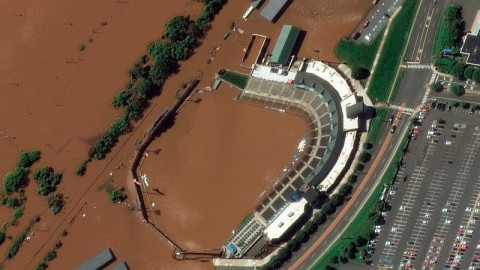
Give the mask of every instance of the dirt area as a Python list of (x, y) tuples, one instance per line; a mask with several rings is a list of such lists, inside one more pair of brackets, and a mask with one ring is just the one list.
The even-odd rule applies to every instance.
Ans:
[(246, 51), (246, 57), (243, 63), (242, 64), (243, 66), (251, 68), (253, 66), (252, 65), (256, 64), (257, 58), (258, 56), (259, 58), (258, 61), (260, 64), (262, 60), (262, 56), (259, 57), (260, 52), (261, 52), (262, 48), (262, 46), (267, 46), (263, 44), (266, 42), (266, 38), (262, 36), (252, 35), (252, 42), (249, 50), (247, 44), (247, 50), (243, 50)]
[[(41, 221), (35, 226), (29, 241), (24, 243), (15, 259), (6, 263), (5, 269), (32, 269), (59, 239), (65, 244), (58, 250), (58, 257), (49, 264), (51, 269), (74, 268), (107, 246), (111, 247), (118, 261), (126, 260), (131, 269), (212, 269), (211, 262), (177, 261), (170, 259), (173, 249), (141, 221), (140, 214), (129, 209), (135, 198), (133, 191), (125, 204), (111, 205), (106, 194), (96, 189), (113, 173), (114, 185), (124, 185), (130, 191), (132, 183), (128, 178), (127, 167), (134, 154), (136, 140), (141, 139), (155, 117), (174, 101), (174, 91), (198, 69), (204, 73), (200, 87), (208, 86), (214, 72), (222, 67), (250, 72), (238, 66), (252, 32), (268, 35), (275, 39), (283, 24), (289, 23), (308, 31), (299, 56), (313, 57), (313, 49), (320, 48), (320, 58), (333, 61), (333, 47), (361, 18), (370, 1), (348, 1), (349, 11), (340, 11), (346, 0), (322, 2), (318, 15), (308, 14), (314, 7), (306, 9), (306, 5), (321, 5), (313, 0), (294, 1), (277, 24), (267, 23), (256, 10), (246, 22), (240, 18), (247, 5), (238, 1), (230, 1), (216, 20), (202, 45), (188, 62), (182, 64), (181, 72), (171, 77), (164, 86), (162, 95), (154, 100), (133, 133), (124, 136), (105, 160), (89, 164), (87, 174), (81, 178), (73, 175), (74, 169), (86, 158), (89, 147), (120, 113), (111, 108), (110, 101), (128, 80), (127, 71), (145, 50), (147, 44), (160, 36), (166, 21), (174, 15), (199, 14), (203, 5), (186, 0), (169, 2), (149, 1), (33, 1), (3, 2), (0, 14), (2, 25), (7, 25), (0, 38), (0, 124), (1, 174), (13, 169), (19, 152), (35, 148), (42, 152), (41, 161), (32, 167), (32, 171), (47, 165), (65, 174), (57, 192), (64, 193), (67, 205), (56, 217), (47, 211), (45, 199), (35, 194), (36, 184), (32, 180), (26, 191), (27, 201), (24, 215), (17, 226), (10, 227), (6, 233), (15, 238), (35, 215), (41, 215)], [(160, 154), (150, 156), (141, 169), (151, 180), (159, 182), (157, 188), (166, 194), (153, 198), (161, 213), (157, 216), (159, 225), (188, 249), (217, 247), (226, 241), (231, 231), (255, 205), (257, 196), (281, 173), (281, 168), (289, 162), (305, 128), (305, 122), (296, 116), (283, 114), (244, 104), (234, 102), (233, 97), (239, 92), (224, 85), (218, 91), (194, 96), (201, 99), (200, 103), (189, 102), (182, 110), (174, 126), (152, 146), (161, 149)], [(223, 38), (233, 17), (245, 33), (233, 33), (225, 42)], [(1, 207), (0, 220), (9, 220), (12, 211)], [(5, 254), (12, 241), (8, 239), (0, 248), (0, 255)], [(218, 48), (211, 63), (207, 64), (213, 48)], [(65, 238), (59, 235), (65, 227), (69, 232)], [(336, 28), (328, 32), (334, 22)], [(80, 51), (82, 43), (86, 49)]]

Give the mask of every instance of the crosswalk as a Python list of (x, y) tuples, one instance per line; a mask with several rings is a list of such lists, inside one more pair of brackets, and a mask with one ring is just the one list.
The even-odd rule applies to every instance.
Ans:
[[(408, 114), (412, 114), (414, 111), (414, 109), (412, 108), (408, 108), (404, 107), (403, 106), (402, 111)], [(389, 105), (389, 108), (396, 110), (400, 110), (400, 106), (396, 105)]]
[(431, 66), (430, 65), (420, 64), (412, 64), (414, 63), (410, 64), (402, 65), (401, 67), (409, 69), (431, 69)]
[[(427, 87), (426, 91), (422, 100), (422, 104), (425, 104), (427, 100), (431, 90), (430, 87)], [(435, 82), (437, 78), (437, 74), (433, 73), (429, 83), (430, 86), (433, 82)]]

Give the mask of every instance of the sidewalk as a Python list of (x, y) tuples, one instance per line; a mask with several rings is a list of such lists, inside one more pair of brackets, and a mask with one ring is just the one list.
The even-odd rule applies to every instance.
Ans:
[(345, 64), (340, 64), (339, 66), (338, 64), (338, 69), (349, 79), (354, 91), (358, 94), (356, 95), (363, 97), (363, 102), (364, 100), (365, 105), (374, 107), (374, 105), (367, 94), (367, 92), (366, 88), (363, 88), (363, 87), (359, 81), (352, 78), (351, 75), (352, 72), (350, 68)]

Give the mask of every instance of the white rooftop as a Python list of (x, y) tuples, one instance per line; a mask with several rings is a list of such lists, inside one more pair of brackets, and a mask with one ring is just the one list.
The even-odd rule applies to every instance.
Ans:
[(300, 218), (305, 211), (305, 205), (307, 205), (307, 202), (305, 198), (303, 198), (299, 201), (290, 203), (283, 211), (264, 231), (265, 234), (268, 239), (277, 239), (281, 237), (291, 226), (293, 224)]
[(348, 131), (345, 136), (344, 145), (340, 154), (335, 164), (328, 174), (317, 187), (319, 191), (327, 191), (329, 187), (333, 185), (346, 165), (349, 158), (353, 150), (357, 131)]
[(358, 117), (350, 118), (347, 117), (346, 108), (353, 105), (357, 103), (355, 94), (351, 94), (351, 95), (341, 101), (341, 106), (343, 114), (343, 127), (344, 131), (357, 130), (359, 126), (359, 124)]
[[(292, 82), (296, 75), (296, 72), (292, 72), (284, 70), (280, 68), (261, 65), (255, 65), (252, 71), (251, 76), (277, 82), (286, 83), (290, 80), (291, 80)], [(277, 70), (277, 72), (272, 72), (273, 69), (273, 71)], [(283, 71), (283, 76), (282, 74)]]

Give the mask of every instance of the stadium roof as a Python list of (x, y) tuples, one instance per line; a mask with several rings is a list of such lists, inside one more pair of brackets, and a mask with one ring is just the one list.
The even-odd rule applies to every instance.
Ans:
[(346, 108), (346, 114), (348, 118), (353, 118), (358, 116), (364, 113), (365, 110), (363, 102), (360, 102), (347, 107)]
[(327, 106), (329, 114), (329, 120), (331, 127), (329, 140), (326, 146), (326, 150), (321, 161), (314, 170), (312, 174), (308, 175), (304, 180), (304, 182), (312, 186), (316, 186), (321, 183), (324, 178), (335, 164), (337, 159), (341, 152), (345, 135), (343, 127), (344, 125), (341, 104), (341, 98), (333, 86), (326, 81), (313, 74), (305, 72), (297, 72), (294, 82), (296, 87), (309, 89), (316, 92)]
[(461, 53), (466, 54), (468, 55), (467, 62), (465, 63), (473, 65), (480, 66), (480, 37), (478, 34), (480, 31), (475, 34), (467, 34), (463, 45), (461, 49)]
[(298, 36), (300, 32), (300, 29), (295, 27), (291, 25), (284, 25), (281, 31), (271, 56), (270, 62), (275, 64), (279, 64), (286, 65), (295, 44)]
[(92, 258), (76, 269), (77, 270), (96, 270), (101, 269), (110, 263), (115, 259), (109, 247), (100, 252)]
[(288, 1), (289, 0), (270, 0), (263, 10), (261, 11), (260, 15), (270, 22), (274, 21), (278, 14), (283, 8)]
[(305, 206), (307, 203), (306, 199), (303, 198), (299, 201), (290, 203), (276, 219), (266, 228), (264, 232), (267, 238), (271, 240), (272, 239), (277, 239), (279, 238), (305, 213)]

